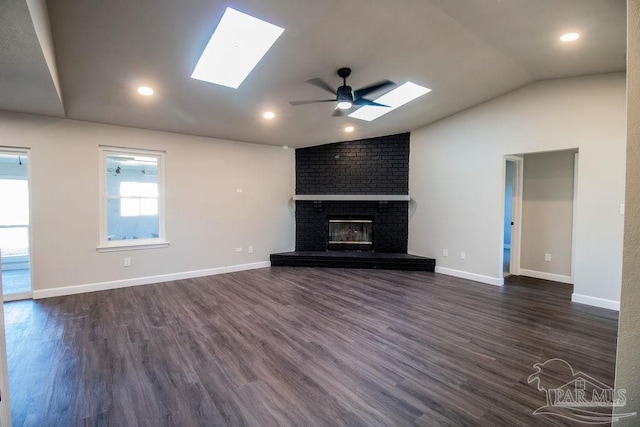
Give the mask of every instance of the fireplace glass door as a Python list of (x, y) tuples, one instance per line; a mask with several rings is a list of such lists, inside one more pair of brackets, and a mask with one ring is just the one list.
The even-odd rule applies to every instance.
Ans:
[(344, 250), (367, 251), (372, 250), (373, 244), (373, 219), (329, 219), (328, 250)]

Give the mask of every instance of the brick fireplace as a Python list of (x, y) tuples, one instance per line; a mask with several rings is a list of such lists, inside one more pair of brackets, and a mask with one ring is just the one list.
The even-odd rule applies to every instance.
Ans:
[[(409, 133), (383, 137), (324, 145), (296, 150), (296, 251), (357, 250), (370, 250), (383, 253), (406, 253), (408, 236), (408, 199)], [(373, 238), (370, 245), (353, 244), (349, 246), (329, 243), (330, 221), (337, 218), (356, 220), (364, 218), (370, 218)]]
[(271, 266), (294, 267), (372, 268), (426, 271), (435, 271), (435, 259), (407, 254), (408, 238), (409, 206), (410, 198), (408, 192), (410, 134), (404, 134), (304, 148), (296, 150), (296, 192), (294, 196), (296, 223), (296, 251), (270, 255)]
[(373, 201), (326, 201), (318, 202), (297, 200), (296, 205), (296, 251), (322, 251), (339, 249), (334, 246), (330, 247), (328, 242), (329, 230), (329, 220), (337, 218), (352, 219), (371, 218), (372, 224), (373, 244), (369, 247), (363, 248), (351, 247), (346, 249), (357, 250), (371, 250), (375, 252), (406, 253), (407, 249), (408, 223), (408, 202), (396, 201), (387, 202)]

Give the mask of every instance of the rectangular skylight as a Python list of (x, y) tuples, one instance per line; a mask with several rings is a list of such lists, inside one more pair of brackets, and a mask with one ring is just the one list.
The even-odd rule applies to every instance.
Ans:
[(222, 18), (208, 43), (193, 72), (191, 78), (213, 83), (232, 88), (237, 89), (282, 33), (284, 29), (231, 8), (227, 8)]
[(358, 119), (368, 121), (372, 121), (393, 110), (431, 91), (431, 89), (421, 86), (411, 82), (407, 82), (402, 85), (376, 99), (375, 102), (389, 106), (391, 108), (375, 106), (364, 106), (353, 112), (348, 116)]

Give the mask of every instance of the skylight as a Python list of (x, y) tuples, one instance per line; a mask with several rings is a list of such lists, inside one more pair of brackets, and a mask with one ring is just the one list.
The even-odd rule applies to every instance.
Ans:
[(431, 89), (421, 86), (411, 82), (407, 82), (402, 85), (376, 99), (375, 102), (390, 106), (390, 108), (386, 107), (372, 106), (363, 106), (348, 116), (367, 121), (372, 121), (393, 110), (431, 91)]
[(237, 89), (282, 33), (284, 29), (228, 7), (208, 43), (193, 72), (191, 78), (213, 83), (232, 88)]

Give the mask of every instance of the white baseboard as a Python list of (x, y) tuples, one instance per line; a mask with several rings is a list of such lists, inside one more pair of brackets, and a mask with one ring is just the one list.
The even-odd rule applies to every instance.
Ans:
[(492, 285), (497, 286), (504, 286), (504, 278), (497, 278), (453, 269), (443, 267), (435, 266), (435, 272), (438, 273), (456, 277), (474, 281)]
[(29, 291), (25, 292), (15, 293), (4, 295), (3, 296), (3, 302), (20, 301), (18, 300), (31, 299), (32, 297), (32, 291)]
[(573, 279), (569, 276), (555, 274), (524, 269), (521, 268), (519, 271), (519, 275), (524, 276), (540, 279), (570, 284), (573, 284)]
[(150, 284), (201, 277), (255, 269), (270, 267), (270, 261), (259, 262), (230, 266), (168, 274), (112, 281), (55, 288), (39, 290), (33, 290), (33, 298), (38, 299), (69, 295), (106, 290)]
[(573, 293), (571, 298), (573, 303), (574, 302), (594, 306), (613, 310), (620, 311), (620, 302), (612, 300), (605, 299), (579, 294)]

